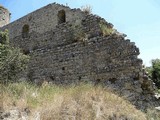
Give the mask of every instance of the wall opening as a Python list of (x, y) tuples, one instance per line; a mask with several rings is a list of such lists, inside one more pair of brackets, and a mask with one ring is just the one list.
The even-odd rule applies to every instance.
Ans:
[(51, 75), (50, 78), (53, 82), (55, 80), (54, 76)]
[(27, 24), (23, 26), (22, 31), (22, 38), (28, 38), (29, 34), (29, 24), (28, 26)]
[(101, 80), (102, 79), (96, 79), (94, 85), (96, 85), (100, 84)]
[(60, 10), (59, 12), (58, 10), (58, 24), (62, 24), (62, 23), (66, 22), (66, 14), (64, 10)]
[(115, 78), (111, 78), (108, 80), (112, 83), (110, 84), (116, 84), (114, 83), (118, 80)]
[(63, 72), (65, 69), (65, 67), (62, 67)]
[(21, 52), (23, 52), (23, 54), (27, 55), (31, 52), (30, 51), (29, 49), (25, 49)]

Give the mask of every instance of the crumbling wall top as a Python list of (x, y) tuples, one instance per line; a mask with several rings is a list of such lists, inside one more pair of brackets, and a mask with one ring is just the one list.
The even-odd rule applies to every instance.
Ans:
[(76, 23), (80, 21), (80, 20), (84, 18), (85, 14), (81, 11), (78, 8), (77, 10), (69, 8), (70, 7), (62, 5), (55, 3), (51, 4), (50, 4), (31, 13), (30, 13), (19, 19), (3, 27), (2, 30), (7, 29), (8, 29), (10, 33), (9, 32), (10, 38), (13, 38), (22, 34), (22, 29), (24, 25), (28, 25), (29, 26), (29, 30), (30, 34), (32, 32), (43, 33), (50, 30), (54, 29), (59, 23), (59, 19), (58, 15), (59, 11), (63, 10), (64, 12), (65, 20), (62, 21), (67, 22), (69, 22)]
[(2, 27), (8, 24), (9, 24), (10, 20), (10, 14), (9, 10), (4, 7), (1, 5), (0, 6), (0, 27)]

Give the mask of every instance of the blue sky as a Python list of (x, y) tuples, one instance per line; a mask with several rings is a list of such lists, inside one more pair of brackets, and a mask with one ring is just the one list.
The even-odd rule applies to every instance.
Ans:
[(150, 65), (150, 60), (153, 59), (160, 58), (160, 0), (0, 0), (0, 4), (4, 5), (5, 7), (9, 9), (12, 14), (11, 22), (37, 9), (50, 3), (56, 2), (59, 3), (63, 4), (67, 4), (72, 8), (76, 8), (80, 7), (84, 5), (90, 5), (92, 8), (92, 12), (95, 14), (99, 15), (104, 18), (108, 21), (114, 24), (114, 27), (120, 32), (127, 34), (128, 38), (132, 40), (131, 41), (136, 43), (136, 44), (140, 49), (141, 54), (140, 54), (139, 58), (143, 59), (144, 64), (148, 66)]

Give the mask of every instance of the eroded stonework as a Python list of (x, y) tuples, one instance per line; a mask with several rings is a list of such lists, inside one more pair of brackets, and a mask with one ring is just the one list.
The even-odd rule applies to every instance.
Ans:
[(7, 24), (9, 23), (10, 19), (10, 14), (8, 10), (2, 6), (0, 4), (0, 27), (2, 27)]
[[(2, 30), (7, 29), (9, 30), (10, 40), (13, 46), (22, 48), (23, 52), (30, 55), (31, 59), (29, 65), (28, 71), (26, 74), (27, 78), (38, 83), (42, 83), (42, 81), (46, 80), (56, 84), (77, 84), (81, 82), (90, 82), (95, 84), (102, 84), (111, 88), (117, 91), (121, 94), (129, 99), (133, 103), (140, 108), (145, 108), (148, 106), (154, 105), (158, 103), (153, 96), (154, 89), (152, 85), (152, 81), (147, 80), (143, 78), (142, 64), (142, 60), (136, 57), (140, 54), (138, 49), (135, 45), (135, 43), (125, 38), (124, 34), (119, 33), (113, 29), (113, 25), (107, 22), (102, 18), (98, 16), (90, 14), (87, 14), (79, 9), (71, 9), (68, 7), (54, 3), (44, 7), (29, 14), (1, 28)], [(103, 25), (112, 31), (107, 34), (103, 35), (103, 29), (101, 25)]]

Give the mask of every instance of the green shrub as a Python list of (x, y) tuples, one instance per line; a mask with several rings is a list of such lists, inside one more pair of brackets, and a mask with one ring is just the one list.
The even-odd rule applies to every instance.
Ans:
[(7, 31), (2, 32), (1, 30), (0, 35), (0, 83), (6, 83), (10, 81), (11, 83), (11, 81), (15, 81), (17, 77), (17, 74), (25, 69), (28, 61), (29, 59), (29, 57), (20, 52), (20, 49), (11, 47), (9, 44), (9, 42), (8, 31)]
[(7, 45), (9, 44), (9, 41), (8, 30), (3, 31), (5, 32), (0, 31), (0, 43), (4, 45), (4, 44)]
[(153, 59), (152, 62), (152, 66), (150, 67), (146, 67), (145, 69), (148, 73), (148, 74), (151, 78), (159, 90), (160, 88), (160, 59)]
[(156, 60), (152, 60), (152, 78), (155, 83), (155, 84), (159, 89), (160, 87), (160, 59), (154, 59)]

